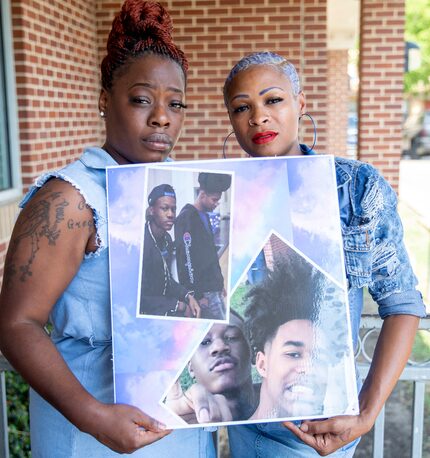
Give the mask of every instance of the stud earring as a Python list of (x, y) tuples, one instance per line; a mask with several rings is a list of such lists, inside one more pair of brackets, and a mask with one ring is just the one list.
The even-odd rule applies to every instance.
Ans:
[(101, 118), (105, 118), (105, 112), (102, 110), (100, 110), (99, 114)]

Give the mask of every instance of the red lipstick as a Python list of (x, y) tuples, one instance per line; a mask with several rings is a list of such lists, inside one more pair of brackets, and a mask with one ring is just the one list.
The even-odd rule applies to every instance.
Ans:
[(259, 145), (271, 142), (277, 137), (278, 133), (273, 131), (267, 131), (263, 132), (257, 133), (251, 138), (254, 143)]

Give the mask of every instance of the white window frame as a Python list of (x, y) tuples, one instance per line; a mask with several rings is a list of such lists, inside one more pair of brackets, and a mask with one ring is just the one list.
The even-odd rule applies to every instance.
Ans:
[(13, 40), (11, 10), (10, 0), (1, 0), (0, 8), (2, 41), (3, 43), (3, 60), (2, 65), (4, 69), (5, 97), (6, 106), (7, 132), (10, 163), (11, 184), (8, 189), (0, 191), (0, 205), (5, 204), (22, 196), (22, 186), (21, 171), (20, 150), (18, 124), (18, 116), (15, 77), (15, 69), (13, 53)]

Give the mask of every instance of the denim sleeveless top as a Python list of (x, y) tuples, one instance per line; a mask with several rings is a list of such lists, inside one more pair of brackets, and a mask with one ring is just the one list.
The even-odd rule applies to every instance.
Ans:
[(93, 211), (97, 234), (97, 252), (86, 254), (79, 270), (67, 288), (57, 301), (50, 315), (50, 320), (53, 326), (52, 339), (57, 345), (61, 345), (62, 340), (72, 338), (92, 347), (99, 345), (110, 345), (111, 339), (110, 306), (108, 264), (108, 242), (105, 168), (109, 165), (117, 165), (113, 158), (100, 148), (88, 148), (78, 160), (60, 170), (46, 173), (39, 178), (20, 204), (22, 208), (45, 182), (52, 178), (60, 178), (72, 184), (80, 193)]
[[(60, 178), (72, 184), (80, 193), (93, 211), (97, 235), (97, 249), (95, 253), (86, 254), (76, 275), (53, 307), (50, 318), (53, 327), (51, 338), (71, 370), (85, 388), (101, 402), (113, 403), (112, 350), (109, 275), (106, 186), (105, 170), (107, 166), (118, 164), (102, 148), (92, 147), (86, 149), (79, 159), (60, 170), (47, 173), (38, 178), (19, 206), (24, 207), (42, 185), (52, 178)], [(107, 458), (121, 456), (103, 445), (91, 436), (81, 432), (48, 403), (31, 389), (30, 395), (31, 446), (33, 458)], [(186, 458), (215, 457), (210, 433), (199, 429), (176, 431), (160, 441), (135, 452), (130, 456), (144, 458), (155, 456), (170, 456), (173, 449), (176, 456)], [(180, 443), (182, 447), (181, 451), (177, 452)]]

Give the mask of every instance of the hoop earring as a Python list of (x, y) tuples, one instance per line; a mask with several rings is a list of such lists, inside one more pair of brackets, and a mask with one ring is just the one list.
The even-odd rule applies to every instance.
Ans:
[(223, 144), (222, 153), (224, 159), (227, 159), (225, 150), (227, 141), (228, 141), (229, 137), (235, 133), (234, 131), (231, 131), (226, 137)]
[[(316, 144), (317, 138), (317, 129), (316, 124), (312, 116), (308, 113), (304, 113), (299, 117), (299, 121), (305, 116), (309, 118), (312, 123), (313, 127), (313, 142), (311, 148), (310, 146), (310, 150), (313, 150)], [(302, 146), (301, 145), (300, 147), (303, 152), (307, 152), (303, 150)]]

